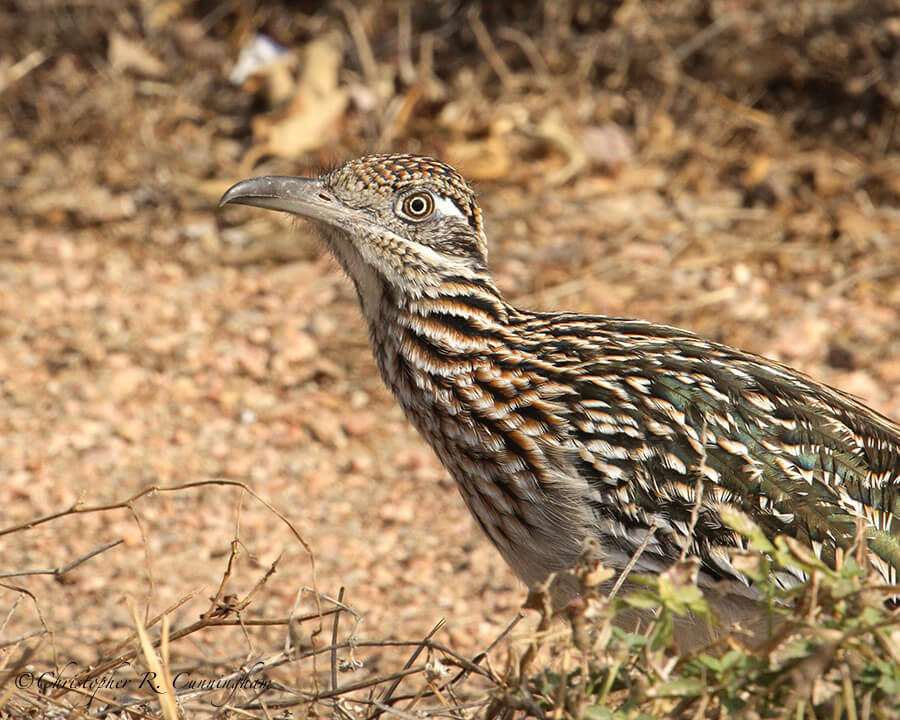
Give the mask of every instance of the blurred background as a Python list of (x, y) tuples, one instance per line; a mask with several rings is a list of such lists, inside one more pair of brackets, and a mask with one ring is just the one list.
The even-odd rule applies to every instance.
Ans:
[[(431, 154), (453, 165), (474, 184), (485, 212), (493, 272), (511, 302), (532, 308), (643, 317), (784, 361), (900, 418), (900, 8), (895, 0), (652, 0), (477, 3), (458, 1), (285, 2), (156, 0), (19, 0), (0, 6), (0, 528), (70, 508), (120, 502), (144, 488), (220, 478), (245, 482), (288, 517), (316, 555), (318, 590), (345, 598), (363, 617), (360, 638), (421, 638), (444, 616), (440, 639), (467, 654), (483, 648), (514, 617), (525, 593), (471, 521), (448, 476), (408, 425), (377, 376), (353, 290), (304, 225), (273, 213), (215, 206), (226, 187), (247, 175), (313, 173), (369, 151), (399, 151)], [(58, 578), (31, 575), (0, 589), (0, 641), (40, 665), (61, 658), (87, 664), (109, 655), (134, 629), (125, 596), (148, 618), (180, 603), (172, 621), (188, 624), (209, 606), (237, 536), (242, 544), (227, 591), (244, 595), (283, 552), (278, 569), (245, 612), (270, 618), (287, 616), (301, 587), (314, 584), (308, 553), (269, 510), (234, 488), (206, 487), (144, 498), (129, 509), (66, 516), (37, 528), (0, 536), (6, 571), (58, 568), (113, 540), (125, 542)], [(178, 665), (225, 668), (283, 642), (284, 628), (228, 629), (193, 636), (174, 655)], [(359, 678), (403, 663), (405, 653), (360, 652)]]

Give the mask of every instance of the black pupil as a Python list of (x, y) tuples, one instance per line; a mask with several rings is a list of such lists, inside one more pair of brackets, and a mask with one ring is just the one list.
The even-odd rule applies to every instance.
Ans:
[(421, 197), (415, 197), (410, 200), (410, 209), (413, 214), (422, 214), (426, 210), (427, 204), (425, 200)]

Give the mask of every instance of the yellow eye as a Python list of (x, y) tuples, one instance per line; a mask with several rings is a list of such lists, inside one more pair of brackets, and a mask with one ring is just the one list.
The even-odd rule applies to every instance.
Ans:
[(411, 219), (416, 220), (421, 220), (428, 217), (433, 213), (435, 205), (433, 196), (429, 192), (421, 191), (409, 195), (404, 198), (402, 202), (401, 209), (402, 213)]

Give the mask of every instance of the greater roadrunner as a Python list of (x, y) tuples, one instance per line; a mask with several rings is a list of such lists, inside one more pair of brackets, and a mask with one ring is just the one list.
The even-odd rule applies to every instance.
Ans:
[[(733, 505), (749, 515), (768, 535), (785, 534), (800, 539), (830, 564), (853, 542), (858, 517), (865, 521), (873, 565), (888, 583), (896, 582), (900, 565), (900, 426), (857, 401), (774, 361), (702, 339), (686, 331), (643, 321), (568, 313), (538, 313), (506, 303), (487, 269), (487, 238), (474, 193), (459, 174), (441, 161), (413, 155), (373, 155), (349, 162), (319, 178), (261, 177), (236, 183), (220, 200), (289, 212), (312, 221), (355, 286), (381, 374), (409, 418), (453, 476), (471, 513), (513, 570), (530, 588), (575, 565), (589, 537), (602, 563), (620, 570), (636, 555), (635, 572), (660, 573), (678, 559), (685, 547), (699, 562), (699, 583), (725, 620), (748, 618), (758, 596), (751, 581), (731, 564), (731, 552), (744, 541), (722, 521), (721, 508)], [(788, 587), (801, 579), (784, 572), (776, 580)], [(571, 587), (556, 588), (564, 599)]]

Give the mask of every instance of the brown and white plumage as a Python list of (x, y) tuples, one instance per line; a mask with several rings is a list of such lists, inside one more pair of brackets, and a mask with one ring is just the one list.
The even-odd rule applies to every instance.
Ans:
[[(381, 374), (410, 419), (454, 478), (472, 514), (515, 572), (531, 587), (576, 563), (587, 537), (595, 540), (603, 563), (621, 570), (643, 543), (634, 571), (659, 573), (678, 559), (685, 547), (700, 560), (699, 581), (726, 616), (744, 617), (756, 596), (752, 583), (731, 565), (730, 552), (743, 542), (720, 518), (723, 506), (736, 506), (754, 519), (768, 535), (785, 534), (801, 540), (828, 562), (852, 543), (857, 517), (866, 520), (873, 563), (887, 583), (896, 583), (900, 566), (900, 426), (853, 399), (778, 363), (702, 339), (686, 331), (642, 321), (567, 313), (538, 313), (515, 308), (504, 300), (487, 269), (487, 243), (480, 209), (463, 177), (438, 160), (410, 155), (375, 155), (352, 161), (317, 179), (265, 177), (239, 182), (221, 200), (292, 212), (318, 224), (327, 246), (355, 284)], [(783, 573), (777, 580), (788, 587), (800, 578)], [(697, 472), (702, 472), (702, 496), (697, 504)]]

